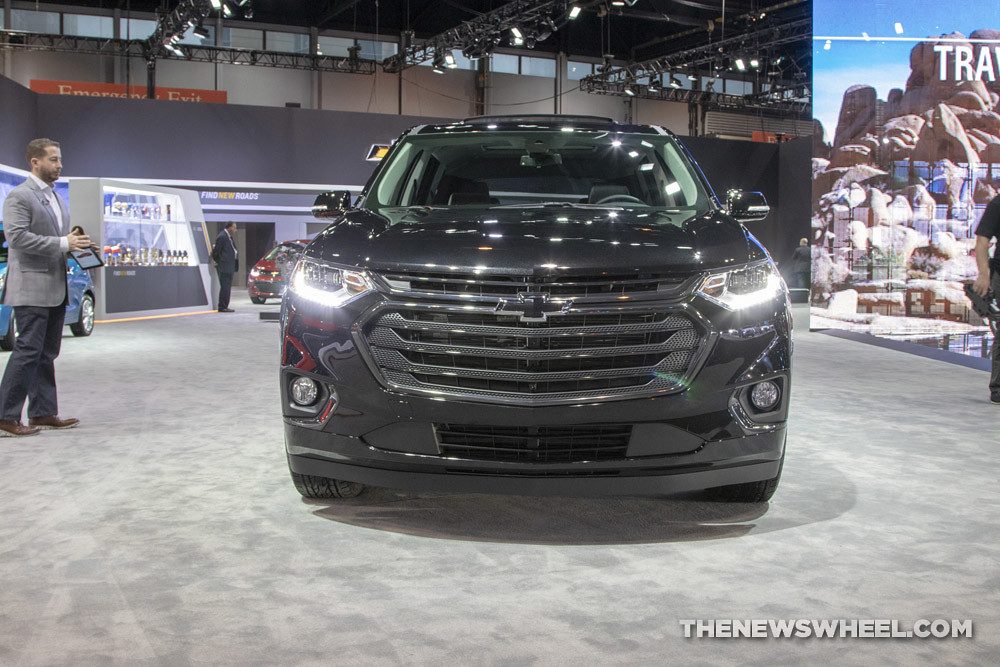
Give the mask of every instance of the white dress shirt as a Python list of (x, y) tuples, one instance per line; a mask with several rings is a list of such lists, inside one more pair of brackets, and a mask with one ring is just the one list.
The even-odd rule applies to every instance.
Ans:
[(61, 234), (63, 226), (62, 210), (55, 193), (52, 187), (40, 179), (31, 172), (29, 176), (39, 187), (43, 196), (49, 203), (58, 224), (60, 232), (60, 240), (61, 251), (65, 253), (69, 251), (69, 246), (68, 239)]

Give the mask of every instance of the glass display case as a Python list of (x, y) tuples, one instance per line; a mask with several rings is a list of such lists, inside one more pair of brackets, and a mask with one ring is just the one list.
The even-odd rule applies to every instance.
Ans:
[(198, 262), (193, 250), (190, 226), (184, 215), (184, 209), (178, 196), (126, 188), (105, 186), (102, 191), (104, 220), (102, 253), (107, 266), (196, 266)]
[(98, 289), (97, 319), (102, 320), (211, 310), (212, 279), (209, 269), (209, 244), (198, 193), (194, 191), (103, 179), (74, 179), (70, 185), (70, 207), (72, 224), (81, 226), (101, 250), (105, 265), (94, 272)]

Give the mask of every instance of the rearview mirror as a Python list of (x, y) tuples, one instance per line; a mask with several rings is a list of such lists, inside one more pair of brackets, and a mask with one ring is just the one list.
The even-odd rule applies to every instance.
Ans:
[(322, 218), (334, 217), (342, 215), (352, 207), (352, 195), (350, 191), (344, 190), (340, 191), (333, 191), (321, 193), (316, 198), (312, 209), (313, 217)]
[(740, 190), (732, 190), (727, 193), (726, 201), (728, 214), (742, 223), (746, 223), (763, 221), (769, 215), (770, 209), (763, 194), (759, 192), (748, 192)]

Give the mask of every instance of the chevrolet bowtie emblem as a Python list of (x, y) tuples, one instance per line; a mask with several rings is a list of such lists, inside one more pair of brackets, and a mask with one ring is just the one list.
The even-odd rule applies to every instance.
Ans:
[(548, 315), (556, 313), (565, 313), (572, 307), (572, 301), (563, 300), (551, 301), (548, 293), (538, 293), (524, 292), (518, 294), (515, 300), (501, 300), (498, 304), (496, 310), (505, 314), (515, 314), (520, 313), (522, 321), (526, 322), (537, 321), (535, 322), (545, 321)]

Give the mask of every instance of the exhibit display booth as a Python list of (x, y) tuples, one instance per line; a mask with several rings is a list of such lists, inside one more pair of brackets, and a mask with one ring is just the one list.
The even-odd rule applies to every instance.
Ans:
[(74, 179), (68, 189), (72, 223), (81, 226), (100, 249), (105, 265), (93, 271), (98, 290), (97, 319), (112, 319), (202, 311), (211, 309), (210, 245), (197, 192), (188, 190), (151, 186), (104, 179)]
[(975, 254), (976, 230), (986, 208), (1000, 188), (1000, 38), (996, 30), (1000, 16), (995, 4), (950, 6), (937, 3), (888, 3), (879, 7), (877, 20), (868, 16), (870, 2), (817, 0), (814, 7), (814, 30), (817, 37), (814, 64), (814, 117), (822, 123), (825, 141), (814, 144), (812, 198), (812, 326), (917, 342), (979, 357), (988, 357), (992, 338), (981, 317), (974, 312), (962, 289), (978, 276)]

